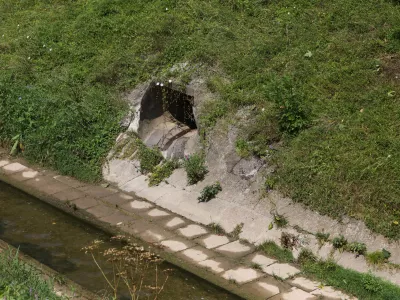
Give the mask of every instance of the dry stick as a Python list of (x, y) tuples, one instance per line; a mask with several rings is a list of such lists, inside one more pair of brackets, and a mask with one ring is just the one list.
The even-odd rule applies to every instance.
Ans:
[(104, 273), (102, 269), (97, 262), (92, 252), (91, 255), (97, 267), (98, 267), (106, 281), (112, 290), (114, 290), (114, 288), (110, 282), (107, 277)]

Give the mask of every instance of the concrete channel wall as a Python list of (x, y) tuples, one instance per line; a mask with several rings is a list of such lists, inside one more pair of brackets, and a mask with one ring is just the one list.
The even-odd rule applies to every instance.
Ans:
[[(208, 228), (162, 208), (156, 204), (139, 197), (133, 193), (121, 192), (118, 188), (87, 184), (65, 176), (61, 176), (54, 172), (28, 166), (24, 161), (0, 157), (0, 180), (1, 180), (86, 221), (98, 226), (112, 234), (128, 234), (151, 244), (151, 251), (160, 255), (168, 261), (233, 293), (246, 299), (300, 300), (311, 299), (354, 299), (330, 287), (322, 287), (321, 283), (312, 281), (301, 276), (300, 271), (293, 265), (280, 263), (258, 251), (253, 245), (231, 237), (212, 233)], [(143, 180), (143, 187), (148, 186)], [(252, 267), (258, 265), (257, 269)]]

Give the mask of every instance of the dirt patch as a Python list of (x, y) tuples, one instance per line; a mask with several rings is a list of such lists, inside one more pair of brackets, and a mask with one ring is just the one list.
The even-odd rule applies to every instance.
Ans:
[(391, 55), (385, 56), (382, 60), (381, 73), (382, 71), (383, 76), (389, 80), (391, 82), (397, 85), (400, 85), (400, 55), (395, 54), (397, 55)]

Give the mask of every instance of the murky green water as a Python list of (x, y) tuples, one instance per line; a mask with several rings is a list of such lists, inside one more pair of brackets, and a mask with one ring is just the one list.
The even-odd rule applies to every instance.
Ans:
[[(20, 248), (20, 250), (86, 288), (96, 293), (103, 294), (106, 285), (104, 279), (90, 256), (85, 254), (81, 249), (96, 239), (108, 241), (102, 247), (107, 248), (117, 245), (109, 241), (109, 235), (43, 202), (20, 191), (0, 181), (0, 238), (12, 245)], [(191, 299), (217, 300), (226, 299), (234, 300), (239, 298), (228, 293), (193, 275), (167, 263), (162, 263), (160, 269), (174, 269), (169, 279), (162, 294), (158, 299), (180, 299), (184, 300)], [(103, 271), (109, 276), (113, 273), (110, 265), (102, 264)], [(154, 281), (154, 268), (146, 277)], [(121, 292), (120, 299), (127, 299), (127, 292)]]

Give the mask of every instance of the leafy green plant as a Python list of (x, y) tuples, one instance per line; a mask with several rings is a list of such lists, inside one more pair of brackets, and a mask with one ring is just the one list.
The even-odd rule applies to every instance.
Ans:
[(367, 248), (365, 244), (365, 243), (354, 242), (352, 243), (351, 243), (346, 246), (346, 250), (351, 252), (356, 253), (357, 256), (362, 255), (363, 255), (367, 252)]
[(271, 191), (274, 187), (276, 183), (276, 179), (274, 177), (270, 176), (269, 175), (266, 179), (264, 184), (267, 192)]
[(221, 190), (222, 192), (222, 188), (219, 182), (217, 182), (215, 183), (207, 186), (202, 189), (201, 194), (198, 198), (198, 201), (201, 202), (207, 202), (214, 198)]
[(387, 262), (391, 255), (391, 253), (384, 249), (381, 250), (383, 251), (377, 251), (370, 253), (368, 253), (366, 257), (368, 263), (376, 265), (382, 264)]
[(332, 240), (332, 244), (335, 249), (337, 249), (344, 250), (344, 249), (348, 242), (347, 241), (344, 237), (345, 236), (341, 235), (337, 237), (336, 237)]
[(169, 177), (173, 172), (173, 171), (179, 167), (179, 162), (176, 160), (167, 160), (161, 164), (156, 166), (153, 170), (149, 177), (149, 186), (152, 186), (160, 184), (163, 180)]
[(198, 154), (194, 154), (189, 156), (184, 159), (183, 165), (186, 171), (187, 175), (188, 184), (193, 185), (191, 184), (195, 184), (200, 181), (203, 180), (208, 171), (205, 165), (205, 161), (204, 157)]

